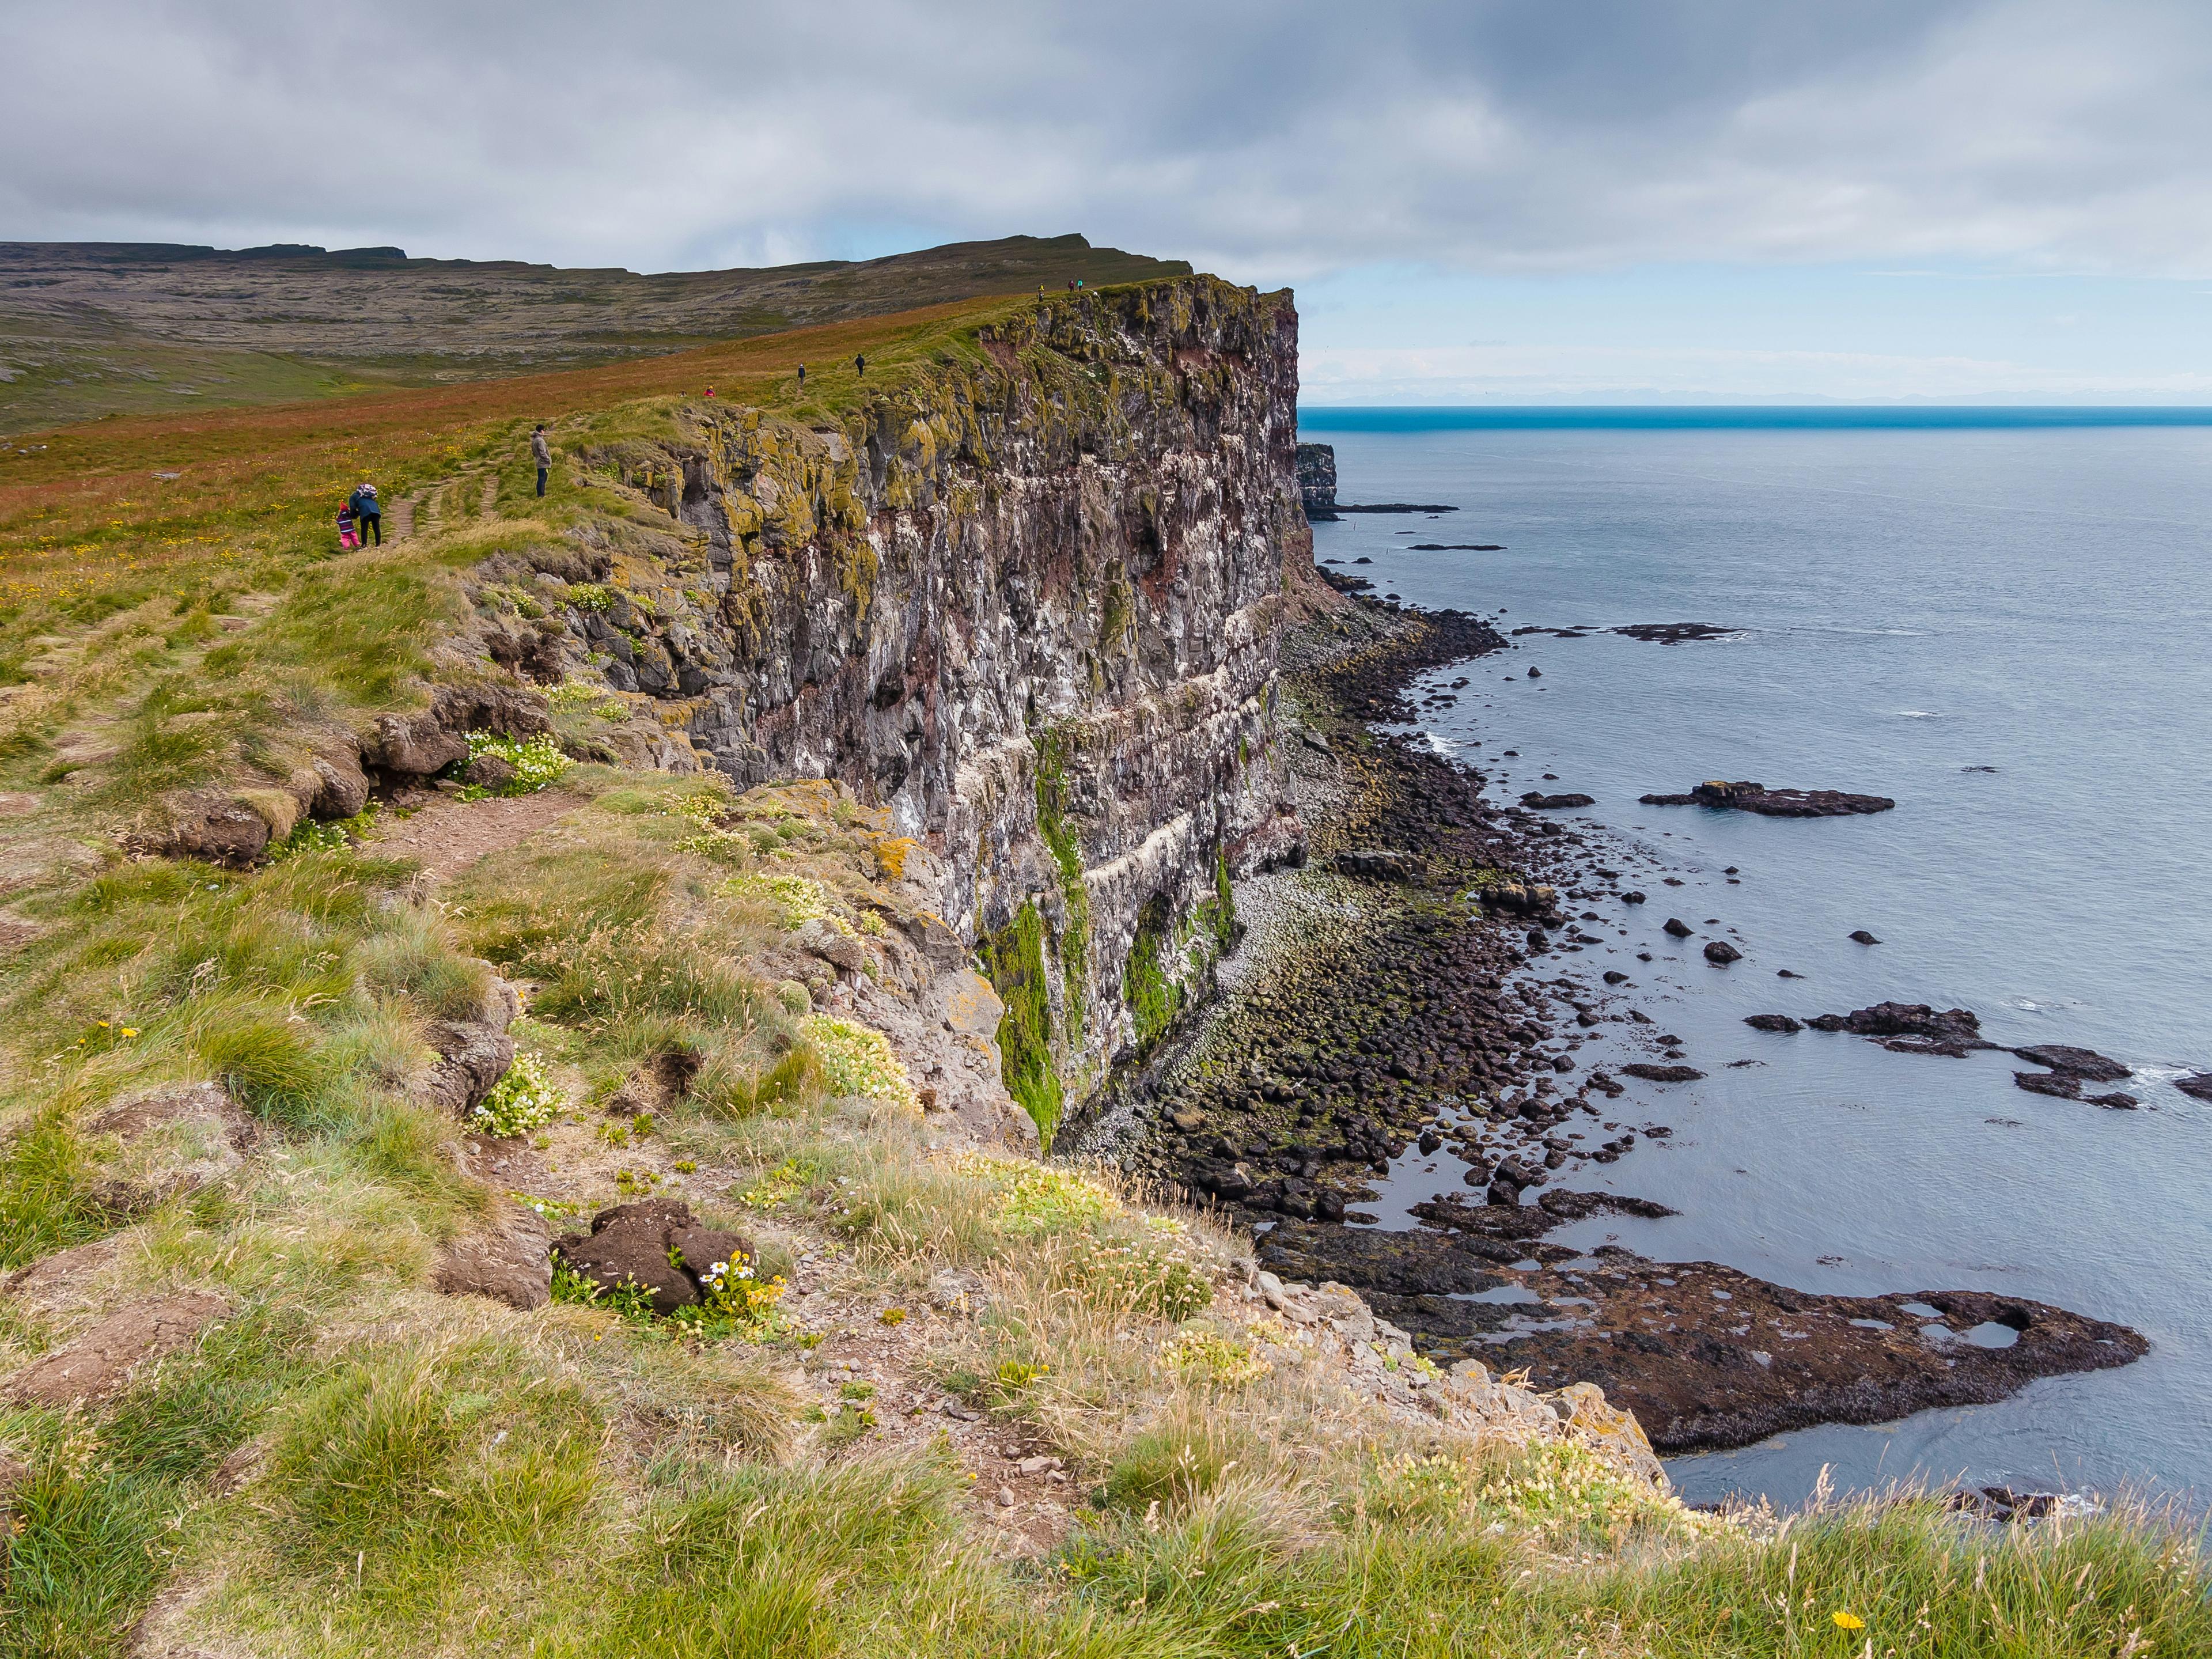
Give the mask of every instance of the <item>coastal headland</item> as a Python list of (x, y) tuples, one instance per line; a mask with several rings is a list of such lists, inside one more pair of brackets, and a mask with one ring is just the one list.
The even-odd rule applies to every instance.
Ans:
[[(1553, 1221), (1660, 1207), (1574, 1182), (1665, 1131), (1575, 1056), (1587, 1009), (1547, 976), (1610, 873), (1560, 819), (1481, 800), (1475, 777), (1397, 735), (1408, 677), (1499, 648), (1483, 618), (1353, 602), (1317, 574), (1296, 477), (1297, 315), (1290, 298), (1190, 275), (1036, 295), (1030, 265), (1014, 290), (559, 372), (18, 432), (0, 462), (0, 1629), (27, 1659), (698, 1655), (1528, 1653), (1804, 1653), (1808, 1624), (1950, 1652), (2014, 1650), (2024, 1628), (2092, 1652), (2202, 1652), (2211, 1616), (2192, 1540), (2129, 1504), (1903, 1492), (1792, 1516), (1688, 1510), (1652, 1445), (1729, 1443), (1795, 1412), (1887, 1413), (2125, 1353), (2129, 1333), (2007, 1297), (1806, 1298), (1727, 1272), (1552, 1246)], [(1385, 1170), (1424, 1139), (1464, 1146), (1481, 1187), (1400, 1217)], [(365, 478), (388, 503), (380, 544), (342, 547), (333, 514)], [(1699, 1297), (1746, 1328), (1685, 1317)]]

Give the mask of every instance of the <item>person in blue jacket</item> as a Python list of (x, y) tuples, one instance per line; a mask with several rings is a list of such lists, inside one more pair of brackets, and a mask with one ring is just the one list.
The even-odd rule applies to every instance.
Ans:
[(348, 502), (360, 526), (360, 541), (362, 545), (368, 545), (373, 534), (376, 545), (381, 544), (381, 523), (380, 503), (374, 484), (364, 482), (353, 492)]

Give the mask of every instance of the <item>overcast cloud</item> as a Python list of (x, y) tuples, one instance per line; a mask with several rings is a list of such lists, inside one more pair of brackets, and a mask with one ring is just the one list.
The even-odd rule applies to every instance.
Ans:
[(400, 244), (414, 252), (670, 270), (885, 252), (949, 239), (1068, 231), (1273, 285), (1392, 261), (1492, 275), (1589, 271), (1678, 261), (1789, 264), (1969, 260), (2025, 270), (2183, 278), (2212, 275), (2212, 7), (2125, 0), (1399, 0), (946, 3), (432, 3), (432, 0), (1, 2), (1, 237)]

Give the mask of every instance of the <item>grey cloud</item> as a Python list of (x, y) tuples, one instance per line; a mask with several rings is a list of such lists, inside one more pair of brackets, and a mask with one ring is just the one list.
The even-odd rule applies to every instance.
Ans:
[(2045, 0), (1516, 0), (1516, 3), (971, 3), (463, 5), (405, 0), (198, 5), (0, 0), (0, 55), (15, 68), (1, 118), (0, 236), (404, 244), (414, 252), (661, 268), (882, 251), (894, 242), (1066, 229), (1271, 282), (1383, 259), (1496, 269), (1569, 268), (1645, 261), (1974, 257), (2160, 273), (2212, 269), (2210, 15), (2187, 4)]

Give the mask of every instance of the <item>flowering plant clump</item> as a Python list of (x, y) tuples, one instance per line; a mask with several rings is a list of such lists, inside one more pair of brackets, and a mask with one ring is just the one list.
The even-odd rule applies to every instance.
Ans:
[(921, 1111), (919, 1097), (902, 1065), (882, 1032), (827, 1015), (815, 1014), (800, 1020), (800, 1032), (822, 1060), (833, 1095), (860, 1097), (884, 1101), (919, 1116)]
[(1246, 1344), (1210, 1331), (1193, 1328), (1180, 1332), (1162, 1350), (1162, 1358), (1176, 1370), (1223, 1386), (1239, 1386), (1266, 1374), (1268, 1364)]
[(471, 1112), (471, 1121), (479, 1131), (501, 1139), (524, 1134), (552, 1121), (563, 1108), (564, 1099), (538, 1058), (526, 1052), (517, 1054), (507, 1072)]
[(495, 790), (476, 785), (465, 786), (459, 793), (464, 799), (481, 799), (492, 795), (517, 796), (539, 791), (565, 775), (574, 763), (562, 752), (551, 733), (544, 733), (526, 739), (506, 738), (492, 732), (473, 731), (467, 733), (470, 762), (489, 755), (504, 761), (514, 770), (511, 781)]
[(749, 1209), (764, 1211), (778, 1208), (804, 1190), (811, 1179), (811, 1172), (795, 1158), (787, 1158), (779, 1167), (759, 1176), (739, 1194), (738, 1201)]
[(831, 909), (827, 892), (820, 883), (807, 878), (793, 876), (754, 875), (729, 878), (718, 890), (726, 897), (765, 899), (779, 908), (786, 931), (795, 930), (811, 921), (822, 920), (851, 937), (854, 930)]
[(1002, 1230), (1019, 1235), (1083, 1225), (1121, 1212), (1121, 1201), (1101, 1182), (1074, 1171), (1026, 1161), (997, 1157), (979, 1151), (965, 1150), (943, 1156), (941, 1163), (957, 1172), (988, 1182), (998, 1190), (997, 1223)]
[(321, 822), (303, 818), (283, 841), (268, 848), (268, 856), (271, 862), (279, 862), (304, 853), (342, 851), (366, 835), (374, 823), (376, 805), (371, 801), (361, 812), (346, 818)]
[(605, 686), (584, 680), (573, 680), (554, 688), (547, 693), (548, 703), (556, 710), (568, 711), (591, 705), (605, 696)]
[(555, 1254), (550, 1295), (553, 1302), (599, 1307), (634, 1322), (650, 1322), (654, 1317), (651, 1291), (629, 1279), (611, 1288), (571, 1269), (565, 1259)]
[(699, 1283), (702, 1299), (697, 1306), (677, 1310), (670, 1322), (696, 1335), (711, 1340), (732, 1334), (753, 1341), (768, 1340), (787, 1332), (790, 1320), (777, 1306), (788, 1287), (781, 1275), (763, 1280), (759, 1277), (756, 1262), (742, 1260), (714, 1262)]

